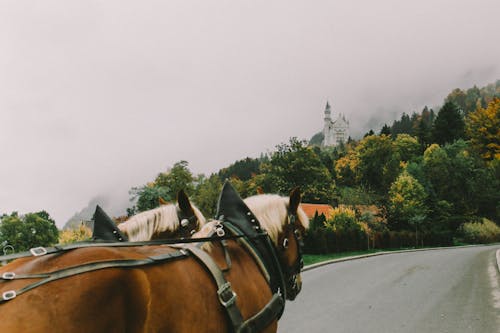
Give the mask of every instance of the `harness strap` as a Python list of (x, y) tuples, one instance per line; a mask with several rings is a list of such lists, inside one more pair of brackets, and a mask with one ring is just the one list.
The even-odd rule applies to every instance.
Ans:
[[(154, 245), (164, 245), (181, 244), (213, 241), (213, 238), (209, 237), (205, 237), (203, 238), (193, 238), (171, 239), (167, 239), (147, 241), (127, 242), (110, 242), (95, 240), (88, 242), (82, 242), (63, 245), (56, 245), (52, 247), (39, 247), (33, 248), (28, 251), (1, 256), (0, 257), (0, 261), (5, 262), (19, 258), (28, 257), (39, 256), (67, 251), (80, 248), (99, 247), (130, 247)], [(228, 235), (218, 238), (221, 239), (235, 239), (245, 237), (242, 235)]]
[(247, 333), (260, 332), (266, 328), (270, 323), (278, 318), (284, 307), (284, 301), (282, 296), (278, 294), (274, 294), (272, 298), (264, 308), (255, 315), (244, 322), (240, 328), (236, 333)]
[[(267, 282), (270, 283), (271, 279), (270, 273), (269, 272), (259, 253), (259, 251), (255, 249), (255, 247), (248, 241), (246, 237), (242, 237), (239, 241), (239, 244), (243, 245), (251, 255), (260, 269), (262, 274), (263, 274)], [(230, 224), (226, 224), (225, 226), (232, 234), (237, 235), (238, 235), (239, 231)], [(256, 236), (255, 238), (259, 237), (263, 237), (261, 234), (260, 236)]]
[(198, 247), (193, 245), (186, 245), (185, 248), (191, 252), (209, 271), (217, 284), (219, 301), (226, 311), (231, 323), (233, 332), (238, 333), (255, 333), (260, 332), (269, 325), (272, 321), (277, 319), (283, 311), (284, 305), (284, 301), (283, 296), (277, 293), (273, 295), (271, 299), (264, 308), (248, 320), (244, 321), (240, 311), (236, 303), (236, 293), (232, 290), (230, 282), (226, 281), (223, 272), (209, 255)]
[(243, 323), (243, 319), (240, 311), (236, 304), (236, 293), (232, 290), (230, 282), (226, 281), (223, 273), (211, 257), (204, 251), (190, 244), (184, 247), (191, 252), (198, 260), (201, 263), (209, 270), (217, 285), (218, 290), (217, 292), (219, 301), (226, 311), (231, 323), (233, 332), (239, 332), (239, 329)]
[(185, 251), (177, 251), (148, 257), (144, 259), (125, 259), (95, 262), (86, 264), (79, 266), (66, 268), (59, 270), (43, 274), (23, 275), (16, 276), (15, 273), (9, 272), (3, 274), (0, 281), (19, 279), (29, 279), (44, 278), (44, 279), (28, 285), (18, 290), (13, 290), (5, 291), (0, 299), (0, 304), (1, 304), (37, 287), (48, 283), (57, 280), (88, 272), (109, 268), (126, 268), (142, 266), (152, 264), (158, 262), (165, 262), (185, 257), (189, 254)]
[(231, 258), (227, 247), (227, 240), (224, 239), (220, 241), (223, 249), (226, 263), (226, 267), (223, 269), (221, 270), (225, 273), (231, 270), (232, 264)]

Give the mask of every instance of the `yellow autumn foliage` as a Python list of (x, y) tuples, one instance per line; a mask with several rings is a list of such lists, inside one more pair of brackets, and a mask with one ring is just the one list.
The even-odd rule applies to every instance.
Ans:
[(485, 109), (479, 107), (473, 112), (469, 114), (466, 120), (466, 131), (470, 139), (472, 144), (479, 152), (482, 158), (488, 161), (496, 159), (500, 159), (500, 98), (494, 98)]
[(358, 230), (362, 228), (359, 222), (356, 218), (356, 214), (354, 210), (348, 207), (339, 206), (333, 209), (327, 217), (324, 223), (325, 227), (333, 231), (342, 230), (349, 230), (356, 229)]
[(67, 244), (90, 239), (92, 237), (92, 233), (91, 229), (87, 227), (82, 223), (78, 228), (60, 231), (59, 236), (59, 243), (62, 244)]

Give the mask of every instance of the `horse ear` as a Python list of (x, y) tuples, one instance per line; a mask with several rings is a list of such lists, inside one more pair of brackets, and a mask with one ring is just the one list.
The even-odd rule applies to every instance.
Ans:
[(294, 214), (296, 213), (301, 201), (301, 196), (300, 189), (297, 187), (296, 187), (290, 192), (289, 207), (290, 213)]
[(262, 188), (263, 187), (258, 186), (260, 187), (257, 187), (257, 191), (256, 189), (258, 195), (260, 195), (265, 194), (265, 193)]
[(93, 218), (94, 223), (93, 226), (92, 239), (97, 240), (111, 241), (114, 242), (118, 241), (120, 242), (129, 240), (127, 238), (116, 225), (114, 221), (109, 217), (99, 205), (97, 205)]
[(194, 211), (192, 207), (189, 199), (184, 190), (180, 190), (177, 195), (177, 200), (180, 210), (185, 214), (189, 216), (190, 216), (194, 215)]
[(159, 197), (159, 204), (162, 205), (166, 205), (169, 203), (161, 197)]

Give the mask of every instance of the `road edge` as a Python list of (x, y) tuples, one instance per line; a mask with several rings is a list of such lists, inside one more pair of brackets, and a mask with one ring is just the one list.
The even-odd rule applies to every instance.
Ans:
[[(427, 248), (419, 249), (414, 249), (391, 251), (385, 251), (373, 253), (334, 259), (329, 260), (305, 266), (302, 270), (302, 272), (308, 271), (313, 269), (332, 264), (342, 262), (360, 259), (378, 256), (392, 254), (396, 254), (410, 252), (428, 251), (441, 250), (450, 250), (463, 248), (485, 246), (499, 246), (500, 243), (496, 243), (494, 244), (481, 244), (460, 246), (446, 247)], [(500, 249), (496, 251), (497, 267), (500, 273)]]
[(496, 259), (498, 272), (500, 273), (500, 250), (499, 248), (496, 252)]

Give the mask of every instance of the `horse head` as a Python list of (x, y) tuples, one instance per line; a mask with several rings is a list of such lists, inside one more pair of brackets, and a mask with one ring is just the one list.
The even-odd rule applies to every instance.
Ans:
[(268, 233), (276, 249), (277, 254), (285, 280), (286, 296), (288, 300), (294, 300), (301, 290), (302, 284), (300, 272), (303, 267), (302, 251), (303, 243), (303, 236), (306, 230), (309, 226), (309, 221), (305, 213), (300, 206), (301, 198), (300, 190), (297, 188), (291, 191), (290, 197), (282, 197), (277, 195), (263, 194), (250, 197), (244, 200), (245, 203), (260, 222), (262, 226)]
[(176, 203), (165, 204), (157, 208), (139, 213), (118, 226), (121, 231), (128, 236), (130, 241), (145, 241), (157, 239), (189, 238), (192, 234), (200, 229), (207, 221), (197, 207), (191, 203), (188, 197), (183, 190), (178, 192)]

